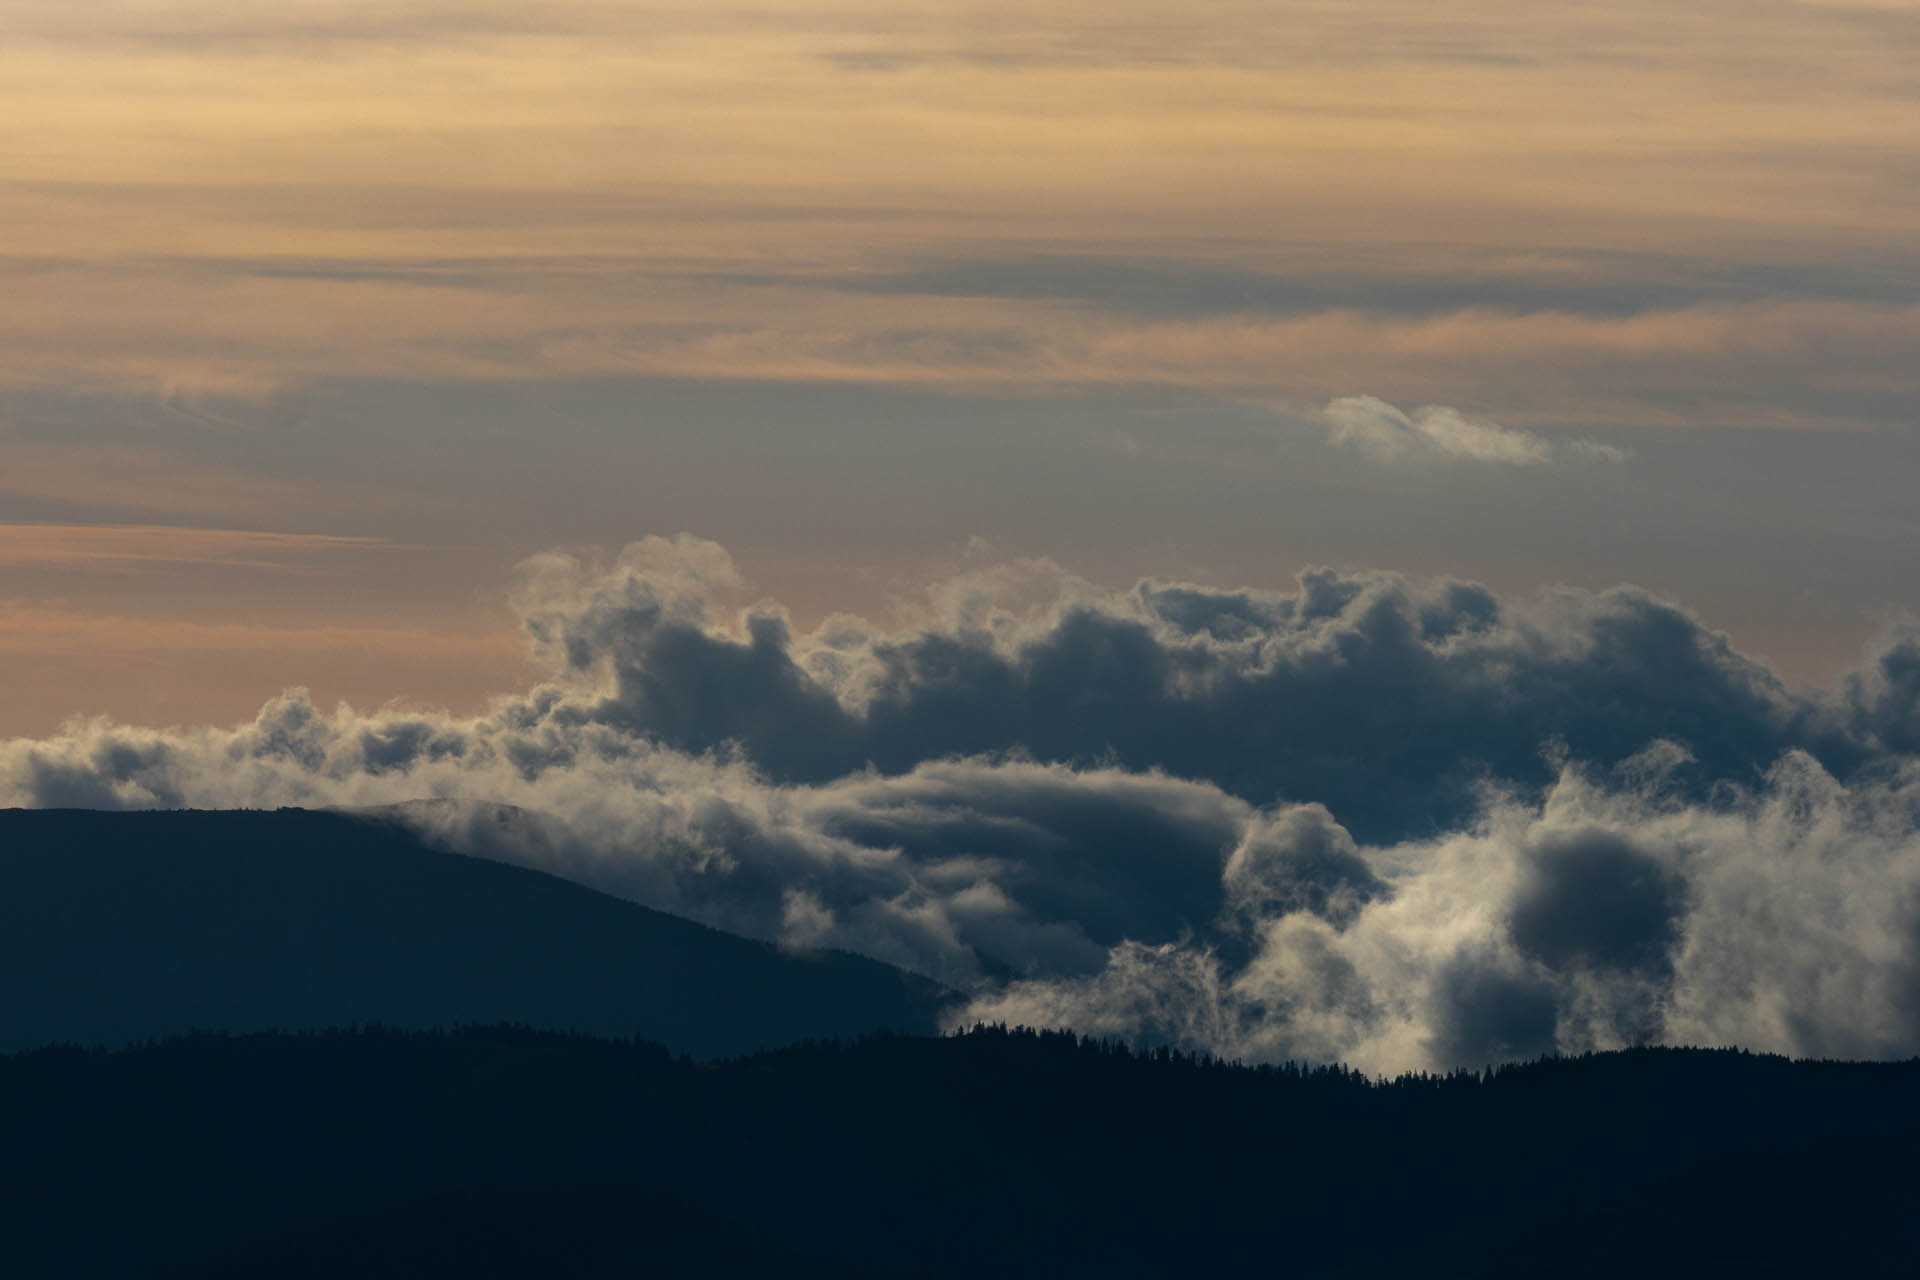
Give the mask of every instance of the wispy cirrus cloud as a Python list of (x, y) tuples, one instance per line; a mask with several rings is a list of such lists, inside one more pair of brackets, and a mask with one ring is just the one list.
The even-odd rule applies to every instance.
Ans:
[[(33, 141), (0, 163), (0, 236), (13, 260), (0, 384), (164, 386), (187, 374), (267, 385), (359, 378), (486, 380), (640, 375), (1055, 389), (1128, 382), (1317, 403), (1349, 386), (1420, 387), (1446, 404), (1530, 380), (1532, 415), (1662, 426), (1688, 414), (1744, 426), (1806, 388), (1822, 401), (1775, 421), (1824, 426), (1889, 416), (1863, 399), (1911, 391), (1912, 310), (1909, 13), (1793, 4), (1547, 8), (1484, 0), (1437, 9), (1400, 0), (1286, 7), (1223, 0), (1181, 15), (1141, 3), (901, 9), (865, 0), (816, 6), (554, 3), (536, 13), (490, 0), (286, 4), (264, 9), (182, 0), (167, 4), (12, 4), (0, 68), (0, 119), (35, 121)], [(1632, 66), (1637, 110), (1594, 115)]]
[(304, 663), (348, 655), (394, 664), (399, 662), (483, 665), (511, 668), (524, 653), (512, 636), (475, 636), (403, 626), (328, 626), (294, 627), (236, 623), (212, 623), (75, 612), (0, 597), (0, 654), (14, 659), (34, 655), (86, 652), (143, 660), (186, 657), (215, 660), (231, 673), (235, 660), (257, 660), (262, 652), (298, 656)]
[(185, 565), (210, 565), (295, 573), (322, 571), (311, 558), (331, 553), (376, 550), (391, 544), (373, 537), (142, 524), (35, 523), (0, 523), (0, 566), (121, 572)]

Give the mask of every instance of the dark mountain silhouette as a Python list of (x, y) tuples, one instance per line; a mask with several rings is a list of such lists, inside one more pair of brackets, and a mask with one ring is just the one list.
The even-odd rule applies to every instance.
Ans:
[(0, 819), (0, 1051), (65, 1041), (111, 1045), (192, 1030), (296, 1030), (371, 1023), (415, 1029), (499, 1021), (620, 1036), (638, 1034), (696, 1056), (738, 1054), (816, 1036), (855, 1035), (880, 1028), (931, 1033), (945, 992), (934, 984), (867, 959), (840, 953), (793, 954), (635, 905), (544, 874), (430, 849), (402, 826), (373, 818), (309, 811), (124, 813), (14, 810)]
[(879, 1037), (700, 1064), (645, 1044), (495, 1028), (434, 1034), (366, 1030), (311, 1036), (189, 1037), (117, 1052), (57, 1048), (0, 1058), (0, 1229), (9, 1276), (858, 1274), (1064, 1277), (1238, 1274), (1386, 1276), (1910, 1276), (1920, 1246), (1920, 1064), (1804, 1063), (1727, 1051), (1644, 1050), (1376, 1084), (1343, 1069), (1249, 1068), (1047, 1034), (987, 1030), (949, 1039)]
[(840, 1257), (802, 1254), (739, 1222), (711, 1212), (683, 1196), (641, 1188), (572, 1186), (557, 1190), (464, 1190), (429, 1195), (382, 1211), (242, 1247), (211, 1263), (184, 1268), (174, 1274), (205, 1280), (307, 1280), (377, 1280), (442, 1276), (748, 1277), (777, 1276), (795, 1280), (884, 1280), (894, 1274), (857, 1266)]

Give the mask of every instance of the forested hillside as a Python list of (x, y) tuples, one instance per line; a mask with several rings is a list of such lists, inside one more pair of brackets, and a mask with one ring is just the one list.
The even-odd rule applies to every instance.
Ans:
[(985, 1030), (952, 1039), (870, 1038), (700, 1065), (651, 1045), (494, 1028), (433, 1035), (361, 1029), (315, 1036), (188, 1037), (117, 1052), (56, 1048), (0, 1059), (0, 1202), (13, 1275), (401, 1275), (457, 1266), (468, 1274), (810, 1274), (1156, 1276), (1226, 1271), (1294, 1275), (1908, 1274), (1920, 1248), (1920, 1064), (1803, 1063), (1731, 1052), (1646, 1050), (1380, 1083), (1340, 1069), (1249, 1068), (1047, 1034)]

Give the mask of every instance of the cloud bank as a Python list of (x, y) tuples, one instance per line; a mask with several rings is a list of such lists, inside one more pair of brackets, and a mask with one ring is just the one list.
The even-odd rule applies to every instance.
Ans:
[(722, 548), (685, 537), (638, 542), (609, 564), (542, 556), (525, 567), (517, 607), (550, 679), (474, 718), (319, 708), (293, 690), (235, 729), (150, 730), (85, 721), (49, 739), (0, 742), (0, 804), (87, 807), (384, 805), (453, 848), (539, 867), (651, 905), (792, 946), (841, 946), (918, 970), (970, 991), (969, 1017), (1064, 1024), (1259, 1058), (1337, 1058), (1383, 1072), (1643, 1042), (1728, 1043), (1801, 1054), (1890, 1057), (1920, 1048), (1920, 639), (1896, 634), (1837, 692), (1793, 692), (1683, 611), (1630, 589), (1504, 601), (1477, 585), (1310, 571), (1288, 592), (1150, 582), (1107, 593), (1043, 563), (1014, 564), (937, 585), (889, 628), (842, 615), (802, 635), (775, 603), (753, 603)]

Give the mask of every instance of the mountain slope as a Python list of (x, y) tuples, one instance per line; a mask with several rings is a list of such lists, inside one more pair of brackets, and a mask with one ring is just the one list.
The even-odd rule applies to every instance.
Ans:
[(942, 988), (879, 963), (841, 953), (796, 955), (626, 902), (541, 873), (433, 850), (393, 823), (334, 813), (14, 811), (0, 811), (0, 1051), (63, 1041), (113, 1044), (190, 1030), (312, 1029), (374, 1022), (405, 1028), (503, 1022), (647, 1039), (702, 1057), (742, 1053), (813, 1037), (934, 1029)]

